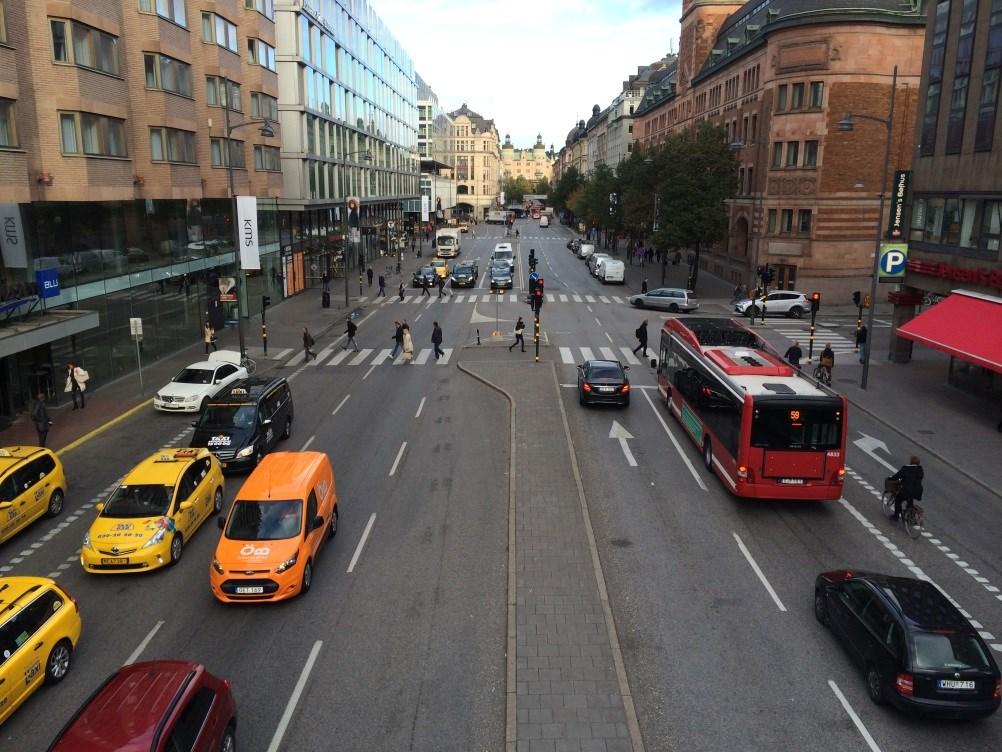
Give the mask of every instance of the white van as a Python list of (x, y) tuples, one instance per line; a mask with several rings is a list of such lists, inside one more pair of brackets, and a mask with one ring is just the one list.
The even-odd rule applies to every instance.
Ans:
[(600, 263), (597, 274), (599, 279), (604, 283), (614, 283), (625, 284), (625, 263), (617, 259), (606, 259)]
[(539, 218), (539, 228), (549, 228), (549, 217), (544, 215)]
[(496, 262), (504, 261), (509, 264), (509, 268), (513, 268), (514, 264), (514, 254), (510, 243), (500, 243), (496, 245), (491, 257), (490, 262), (492, 264)]
[(585, 243), (581, 243), (580, 248), (577, 255), (581, 259), (586, 259), (590, 256), (595, 252), (595, 247), (593, 244)]

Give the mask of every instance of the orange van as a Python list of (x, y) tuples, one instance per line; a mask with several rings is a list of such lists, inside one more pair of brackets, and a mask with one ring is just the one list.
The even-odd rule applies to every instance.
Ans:
[(274, 601), (287, 599), (310, 590), (316, 558), (322, 545), (337, 532), (338, 508), (333, 471), (327, 454), (320, 452), (279, 452), (266, 455), (243, 484), (226, 519), (219, 518), (219, 526), (223, 530), (210, 566), (210, 586), (215, 597), (223, 602)]

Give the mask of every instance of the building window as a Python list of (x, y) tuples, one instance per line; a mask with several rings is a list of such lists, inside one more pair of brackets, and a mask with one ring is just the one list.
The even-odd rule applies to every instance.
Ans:
[(0, 148), (4, 147), (13, 148), (18, 146), (16, 127), (14, 100), (0, 98)]
[(943, 221), (944, 217), (944, 198), (934, 198), (929, 199), (926, 203), (925, 222), (923, 233), (925, 241), (929, 243), (939, 244), (941, 242)]
[(960, 25), (958, 36), (956, 53), (955, 76), (966, 76), (970, 75), (974, 37), (977, 14), (978, 0), (963, 0)]
[(783, 142), (775, 142), (773, 145), (771, 165), (772, 169), (777, 169), (781, 167), (782, 161)]
[(926, 200), (923, 198), (916, 198), (913, 202), (911, 211), (909, 240), (920, 241), (924, 240), (924, 228), (926, 205)]
[(162, 90), (188, 97), (192, 97), (192, 88), (191, 69), (190, 65), (166, 56), (154, 53), (144, 53), (145, 78), (146, 88)]
[(767, 234), (774, 235), (776, 231), (777, 221), (777, 211), (774, 209), (768, 209)]
[(201, 16), (202, 22), (202, 41), (208, 43), (212, 43), (238, 54), (237, 29), (235, 24), (216, 14), (209, 12), (202, 12)]
[(6, 0), (0, 0), (0, 43), (6, 43), (7, 39), (6, 29), (5, 6)]
[(985, 67), (986, 69), (1002, 66), (1002, 0), (993, 0), (991, 4), (990, 10), (988, 38)]
[(229, 143), (228, 156), (227, 151), (224, 146), (226, 139), (220, 138), (210, 138), (210, 146), (212, 166), (217, 167), (222, 167), (231, 166), (235, 168), (245, 168), (244, 147), (244, 142), (230, 139)]
[(275, 52), (275, 48), (258, 39), (252, 38), (247, 38), (248, 60), (249, 63), (259, 65), (272, 71), (276, 71)]
[(950, 106), (945, 150), (946, 154), (959, 154), (962, 147), (969, 76), (962, 76), (954, 79)]
[(280, 151), (278, 147), (259, 145), (254, 146), (255, 169), (261, 171), (281, 171)]
[(786, 111), (787, 105), (787, 96), (788, 86), (784, 84), (779, 86), (777, 91), (776, 110), (778, 112)]
[(804, 156), (803, 167), (817, 167), (818, 148), (819, 142), (815, 140), (804, 141)]
[(750, 143), (757, 143), (757, 114), (753, 114), (751, 117), (751, 121), (750, 124), (751, 128)]
[(783, 209), (781, 212), (781, 219), (780, 234), (784, 233), (787, 234), (792, 233), (793, 227), (793, 209)]
[(979, 108), (975, 144), (975, 151), (991, 151), (993, 144), (999, 87), (1000, 68), (985, 70), (982, 81), (981, 100)]
[(172, 162), (188, 164), (197, 164), (196, 154), (195, 133), (172, 128), (152, 127), (150, 131), (151, 160), (157, 162)]
[(797, 230), (798, 234), (809, 234), (811, 230), (812, 212), (810, 209), (801, 209), (798, 211)]
[(809, 109), (822, 109), (824, 100), (824, 82), (820, 81), (814, 81), (810, 83), (809, 100)]
[(1002, 201), (990, 201), (986, 200), (982, 207), (981, 230), (978, 244), (981, 249), (993, 251), (998, 251), (1000, 247), (1000, 235), (1002, 235)]
[(259, 92), (251, 92), (251, 117), (256, 118), (267, 119), (277, 121), (278, 115), (277, 99), (269, 95)]
[(70, 64), (118, 76), (120, 72), (119, 59), (118, 38), (114, 36), (77, 22), (61, 19), (50, 19), (53, 57), (56, 62)]
[(241, 102), (241, 88), (239, 84), (217, 76), (206, 76), (206, 102), (210, 106), (224, 107), (232, 111), (242, 111)]
[(791, 86), (790, 109), (792, 111), (803, 109), (804, 97), (804, 83), (796, 83)]
[(920, 155), (925, 156), (933, 155), (935, 150), (941, 83), (930, 83), (927, 88), (927, 93), (923, 118), (922, 134), (920, 146)]
[(185, 0), (139, 0), (139, 8), (140, 12), (149, 13), (155, 13), (161, 17), (181, 26), (186, 28), (186, 23)]
[(127, 157), (127, 153), (124, 120), (85, 112), (64, 112), (59, 114), (63, 154), (82, 154), (88, 156)]
[(786, 149), (786, 158), (785, 167), (797, 167), (799, 160), (799, 142), (792, 141), (794, 142), (787, 142)]
[(937, 128), (948, 27), (950, 4), (949, 0), (939, 0), (936, 9), (931, 48), (931, 59), (923, 118), (920, 152), (921, 157), (934, 155), (937, 137)]
[(252, 10), (256, 10), (270, 20), (274, 20), (274, 0), (245, 0), (245, 8)]

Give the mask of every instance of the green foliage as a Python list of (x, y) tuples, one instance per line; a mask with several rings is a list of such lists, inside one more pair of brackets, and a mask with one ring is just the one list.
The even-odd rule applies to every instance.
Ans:
[(570, 166), (562, 175), (552, 191), (550, 203), (558, 209), (569, 208), (574, 211), (571, 207), (570, 200), (575, 191), (583, 182), (583, 177), (575, 167)]
[(532, 183), (524, 176), (518, 176), (514, 178), (506, 177), (502, 184), (506, 204), (511, 203), (521, 203), (525, 194), (530, 194), (534, 192)]
[(549, 198), (552, 190), (553, 190), (549, 179), (545, 178), (537, 180), (531, 193), (541, 195), (547, 195)]

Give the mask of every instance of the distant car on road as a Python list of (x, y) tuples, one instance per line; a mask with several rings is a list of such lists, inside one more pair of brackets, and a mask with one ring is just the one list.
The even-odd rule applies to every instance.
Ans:
[(490, 259), (492, 266), (495, 262), (502, 261), (508, 264), (509, 268), (513, 268), (514, 264), (514, 252), (510, 243), (497, 243)]
[(478, 267), (475, 262), (464, 262), (456, 265), (453, 269), (451, 283), (452, 287), (475, 287), (479, 276)]
[(426, 265), (415, 271), (412, 277), (412, 286), (416, 288), (425, 287), (430, 287), (435, 286), (437, 274), (433, 266)]
[(512, 271), (506, 262), (502, 261), (492, 265), (488, 274), (491, 289), (513, 289), (513, 284)]
[(600, 403), (605, 404), (615, 404), (628, 408), (630, 401), (630, 383), (625, 371), (629, 368), (617, 361), (607, 360), (589, 360), (577, 366), (579, 403), (585, 405)]
[(625, 263), (617, 259), (608, 258), (603, 260), (598, 264), (596, 276), (605, 284), (616, 283), (621, 284), (625, 284)]
[(664, 310), (671, 312), (692, 312), (698, 310), (700, 303), (691, 291), (678, 288), (658, 288), (645, 293), (637, 294), (629, 297), (630, 304), (638, 308), (650, 308)]
[(1002, 686), (999, 669), (981, 635), (936, 586), (928, 581), (859, 571), (839, 570), (819, 574), (815, 581), (814, 609), (817, 620), (832, 631), (864, 674), (868, 694), (875, 704), (889, 703), (900, 709), (927, 716), (970, 718), (988, 716), (999, 709)]
[(611, 258), (610, 254), (602, 252), (597, 252), (591, 254), (586, 261), (589, 271), (593, 277), (597, 277), (597, 269), (598, 265), (601, 260)]
[(210, 399), (238, 380), (248, 376), (247, 369), (240, 365), (240, 354), (235, 351), (221, 350), (209, 354), (206, 360), (194, 363), (183, 369), (153, 396), (153, 405), (155, 409), (168, 412), (199, 412)]
[(549, 217), (545, 216), (539, 217), (539, 228), (544, 229), (549, 227)]
[(595, 251), (595, 245), (588, 243), (582, 243), (578, 249), (577, 254), (578, 258), (583, 260), (589, 258)]
[(438, 260), (434, 260), (430, 262), (430, 266), (434, 269), (438, 277), (444, 278), (448, 278), (449, 272), (448, 264), (446, 261)]
[[(804, 293), (792, 291), (772, 291), (766, 296), (765, 305), (767, 315), (782, 315), (794, 318), (801, 318), (805, 312), (810, 310), (810, 301)], [(735, 303), (735, 312), (743, 316), (749, 315), (749, 308), (754, 308), (752, 315), (761, 315), (761, 300), (746, 299)]]
[(582, 240), (575, 238), (567, 242), (566, 247), (574, 253), (576, 254), (580, 248)]

